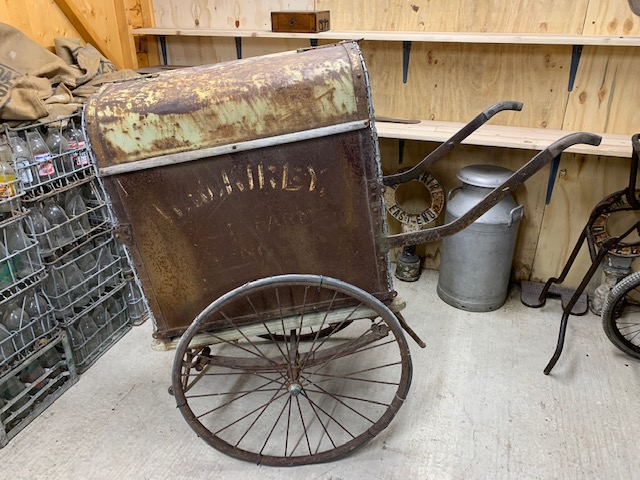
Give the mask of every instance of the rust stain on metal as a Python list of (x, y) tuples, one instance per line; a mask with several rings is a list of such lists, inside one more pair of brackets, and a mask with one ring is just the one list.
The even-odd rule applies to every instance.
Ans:
[(339, 119), (343, 122), (367, 119), (369, 114), (365, 102), (359, 101), (353, 76), (362, 73), (360, 62), (354, 62), (354, 46), (349, 44), (300, 52), (288, 52), (283, 54), (173, 71), (151, 78), (111, 85), (89, 100), (85, 114), (87, 130), (101, 167), (167, 154), (196, 150), (332, 125)]
[[(143, 289), (151, 296), (160, 336), (179, 335), (210, 302), (232, 289), (254, 279), (285, 273), (308, 273), (339, 277), (383, 298), (391, 298), (389, 272), (377, 241), (383, 236), (384, 224), (373, 206), (381, 204), (380, 192), (369, 187), (379, 176), (374, 137), (369, 127), (327, 136), (110, 176), (112, 202), (131, 226), (136, 258), (144, 265)], [(355, 44), (331, 47), (178, 71), (132, 84), (110, 86), (89, 102), (85, 113), (86, 123), (100, 167), (289, 133), (369, 119), (369, 99), (361, 61)]]
[[(152, 290), (160, 307), (156, 314), (160, 335), (173, 335), (184, 330), (196, 315), (212, 301), (233, 288), (255, 279), (283, 273), (305, 272), (338, 277), (374, 293), (389, 295), (386, 262), (375, 241), (382, 233), (382, 224), (367, 200), (371, 196), (369, 185), (376, 171), (371, 133), (363, 130), (252, 151), (117, 176), (130, 195), (116, 200), (126, 211), (133, 228), (134, 240), (150, 279), (143, 288)], [(344, 201), (350, 195), (355, 201)], [(366, 167), (355, 163), (370, 163)]]

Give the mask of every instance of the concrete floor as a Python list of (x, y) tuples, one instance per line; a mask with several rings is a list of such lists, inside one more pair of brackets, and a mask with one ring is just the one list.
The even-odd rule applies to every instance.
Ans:
[(136, 327), (106, 354), (76, 384), (0, 452), (0, 478), (37, 479), (254, 479), (304, 478), (321, 479), (466, 479), (575, 478), (637, 479), (640, 474), (640, 362), (627, 357), (610, 344), (600, 326), (600, 319), (592, 314), (571, 319), (565, 353), (549, 377), (541, 373), (554, 347), (560, 315), (560, 301), (550, 300), (545, 307), (535, 310), (520, 305), (518, 288), (514, 288), (506, 305), (494, 313), (467, 313), (445, 305), (436, 295), (437, 272), (426, 271), (418, 283), (395, 282), (397, 290), (409, 303), (403, 315), (429, 346), (423, 350), (410, 340), (414, 369), (413, 382), (408, 399), (388, 428), (361, 449), (339, 462), (288, 469), (258, 466), (227, 457), (203, 443), (187, 425), (167, 392), (173, 355), (150, 350), (151, 324)]

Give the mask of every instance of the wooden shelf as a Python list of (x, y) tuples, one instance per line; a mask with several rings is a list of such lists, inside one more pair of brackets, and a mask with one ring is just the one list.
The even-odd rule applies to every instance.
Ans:
[[(265, 30), (214, 29), (196, 28), (142, 28), (132, 30), (135, 35), (252, 38), (277, 38), (323, 40), (344, 40), (357, 39), (383, 41), (500, 44), (569, 45), (573, 46), (592, 45), (621, 46), (640, 46), (640, 36), (591, 36), (559, 34), (458, 33), (401, 31), (342, 31), (334, 30), (316, 33), (282, 33)], [(483, 125), (479, 130), (467, 138), (463, 143), (474, 145), (535, 150), (542, 150), (555, 141), (572, 132), (568, 131), (492, 125)], [(379, 137), (423, 141), (443, 142), (465, 125), (461, 123), (451, 122), (421, 121), (415, 124), (397, 123), (381, 121), (376, 122)], [(631, 135), (604, 134), (600, 147), (585, 145), (576, 145), (569, 148), (566, 152), (627, 158), (631, 157)], [(575, 65), (570, 76), (570, 86), (581, 53), (574, 48)], [(403, 61), (403, 74), (405, 83), (408, 60), (408, 54)]]
[[(535, 150), (542, 150), (558, 139), (572, 132), (561, 130), (539, 129), (485, 124), (463, 141), (463, 144)], [(465, 125), (463, 123), (453, 122), (422, 121), (412, 124), (377, 121), (375, 125), (380, 138), (384, 138), (440, 142), (444, 142)], [(574, 145), (565, 152), (604, 156), (630, 158), (632, 153), (631, 140), (631, 135), (609, 134), (601, 134), (603, 138), (601, 145), (597, 147), (586, 145)]]
[(189, 28), (142, 28), (132, 30), (135, 35), (232, 37), (243, 38), (249, 37), (264, 38), (288, 38), (342, 40), (358, 39), (380, 41), (404, 41), (458, 43), (502, 44), (576, 45), (640, 46), (640, 36), (596, 36), (553, 34), (519, 34), (497, 33), (463, 33), (399, 31), (388, 32), (378, 31), (342, 31), (332, 30), (327, 32), (311, 33), (282, 33), (265, 30), (232, 30)]

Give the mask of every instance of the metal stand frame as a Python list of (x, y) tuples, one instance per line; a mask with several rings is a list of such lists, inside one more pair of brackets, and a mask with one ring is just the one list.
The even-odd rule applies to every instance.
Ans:
[(623, 190), (616, 192), (602, 200), (593, 210), (575, 246), (559, 277), (553, 277), (548, 279), (538, 298), (539, 304), (534, 306), (543, 306), (552, 285), (562, 283), (571, 269), (576, 258), (585, 241), (587, 242), (592, 263), (579, 285), (563, 309), (556, 348), (554, 353), (544, 370), (544, 374), (548, 375), (554, 367), (559, 359), (563, 349), (569, 316), (574, 306), (584, 291), (602, 261), (609, 252), (623, 251), (628, 255), (640, 255), (640, 241), (628, 243), (623, 242), (627, 237), (634, 232), (640, 233), (640, 222), (637, 222), (621, 235), (607, 238), (603, 241), (599, 241), (594, 233), (594, 226), (597, 220), (604, 218), (614, 212), (640, 210), (640, 190), (636, 190), (637, 172), (640, 155), (640, 134), (635, 134), (632, 138), (632, 144), (633, 148), (628, 186)]

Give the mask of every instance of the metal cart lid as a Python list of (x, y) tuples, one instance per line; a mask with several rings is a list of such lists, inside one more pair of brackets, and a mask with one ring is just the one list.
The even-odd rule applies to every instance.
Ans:
[(108, 84), (88, 100), (84, 115), (86, 129), (102, 175), (132, 171), (299, 140), (302, 131), (307, 139), (366, 127), (371, 118), (369, 108), (361, 91), (364, 85), (360, 51), (354, 42), (308, 50), (288, 52), (213, 65), (185, 68), (135, 80)]

